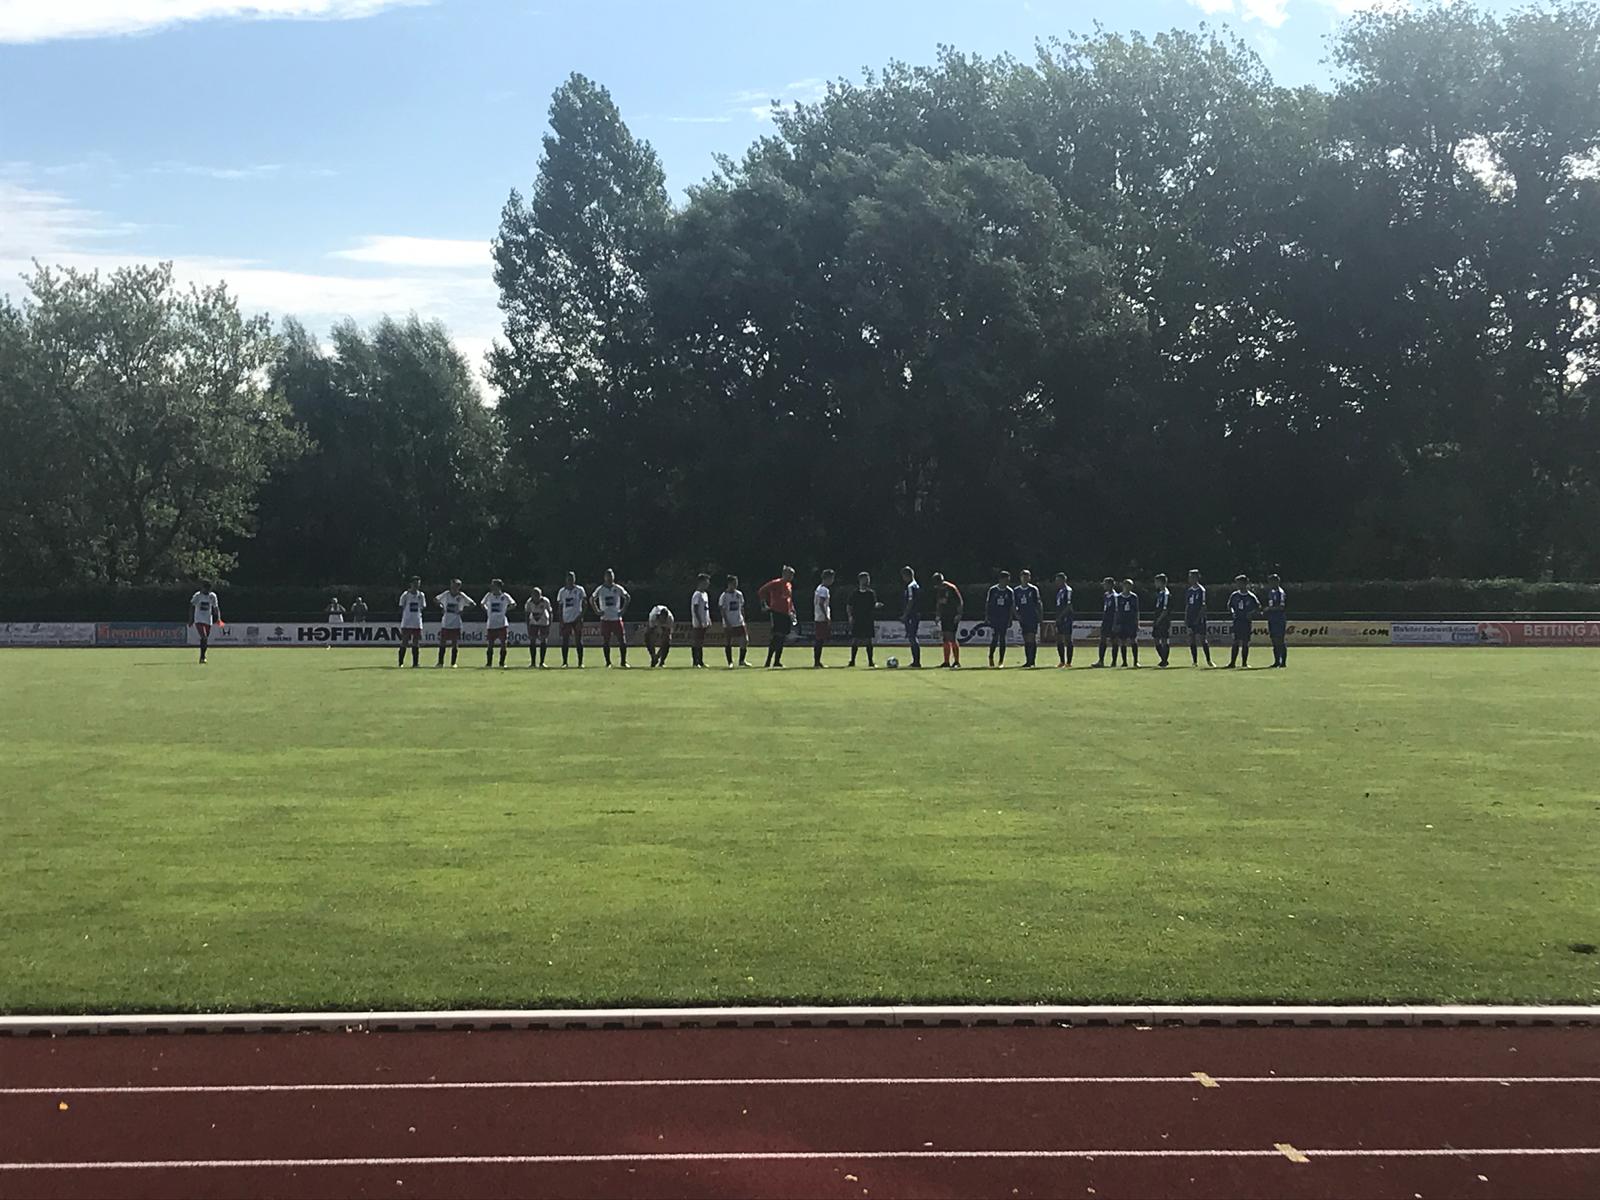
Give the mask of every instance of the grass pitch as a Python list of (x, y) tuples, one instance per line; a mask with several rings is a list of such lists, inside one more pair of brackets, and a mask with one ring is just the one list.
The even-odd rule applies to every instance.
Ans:
[(1569, 948), (1600, 941), (1600, 715), (1594, 650), (1297, 650), (1290, 671), (811, 671), (800, 648), (785, 672), (690, 671), (681, 648), (667, 671), (546, 670), (485, 671), (471, 649), (458, 670), (397, 670), (384, 650), (218, 650), (203, 670), (188, 650), (0, 651), (0, 687), (7, 699), (0, 773), (0, 1008), (14, 1012), (848, 1001), (1600, 1002), (1600, 957)]

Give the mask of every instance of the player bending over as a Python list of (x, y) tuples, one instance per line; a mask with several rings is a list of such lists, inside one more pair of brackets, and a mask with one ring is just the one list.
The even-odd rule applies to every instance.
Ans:
[(822, 571), (821, 580), (814, 593), (814, 668), (821, 668), (825, 666), (822, 660), (823, 651), (831, 636), (831, 587), (835, 577), (835, 572), (830, 569)]
[[(1115, 643), (1119, 598), (1113, 577), (1105, 577), (1103, 581), (1104, 592), (1102, 618), (1097, 661), (1094, 667), (1104, 667), (1107, 647)], [(1113, 666), (1116, 666), (1116, 657), (1113, 651)]]
[(1127, 667), (1130, 648), (1132, 653), (1132, 668), (1138, 668), (1138, 646), (1137, 641), (1139, 629), (1140, 602), (1132, 579), (1126, 579), (1118, 598), (1117, 646), (1121, 654), (1121, 665)]
[(1188, 631), (1192, 665), (1198, 666), (1200, 650), (1204, 652), (1208, 667), (1213, 665), (1210, 652), (1206, 609), (1207, 593), (1198, 570), (1189, 570), (1188, 575), (1188, 585), (1185, 595), (1185, 624)]
[(560, 614), (562, 667), (569, 666), (569, 648), (575, 645), (577, 665), (581, 670), (583, 664), (584, 648), (582, 622), (589, 602), (586, 591), (577, 584), (575, 572), (568, 571), (564, 586), (557, 591), (556, 606)]
[(191, 623), (199, 636), (199, 664), (206, 664), (210, 632), (214, 623), (219, 628), (222, 624), (218, 599), (210, 581), (200, 580), (197, 591), (191, 596)]
[(711, 622), (710, 604), (708, 591), (710, 575), (703, 572), (697, 576), (696, 588), (691, 597), (690, 609), (691, 615), (691, 651), (692, 665), (697, 668), (705, 668), (704, 654), (705, 642)]
[(420, 587), (421, 577), (412, 577), (408, 590), (400, 596), (400, 643), (396, 667), (403, 667), (408, 646), (410, 650), (413, 668), (418, 667), (422, 641), (426, 598)]
[(594, 589), (591, 599), (594, 608), (599, 615), (601, 624), (602, 647), (606, 666), (611, 667), (611, 645), (613, 637), (619, 642), (621, 668), (627, 669), (627, 643), (625, 626), (623, 618), (630, 597), (626, 589), (616, 583), (615, 571), (608, 567), (603, 574), (603, 582)]
[(1231, 669), (1237, 664), (1248, 669), (1248, 659), (1252, 630), (1252, 617), (1261, 607), (1260, 599), (1250, 590), (1248, 577), (1242, 573), (1235, 577), (1236, 587), (1229, 600), (1229, 610), (1232, 617), (1232, 648), (1227, 668)]
[(762, 585), (758, 592), (758, 597), (771, 618), (771, 632), (765, 667), (770, 668), (781, 668), (784, 645), (794, 625), (795, 613), (793, 590), (794, 568), (786, 565), (782, 569), (779, 576)]
[(959, 626), (963, 611), (963, 598), (957, 586), (947, 581), (941, 573), (935, 572), (932, 578), (936, 614), (940, 628), (944, 660), (941, 667), (954, 669), (960, 667), (959, 654)]
[(1164, 668), (1169, 665), (1170, 647), (1170, 634), (1172, 615), (1170, 606), (1171, 600), (1166, 575), (1158, 573), (1155, 577), (1156, 588), (1153, 613), (1152, 636), (1158, 656), (1158, 666)]
[(985, 616), (990, 629), (991, 638), (988, 655), (988, 666), (1003, 668), (1009, 629), (1015, 613), (1016, 599), (1015, 591), (1010, 582), (1011, 577), (1009, 571), (1001, 570), (998, 574), (997, 581), (988, 591), (986, 598)]
[(1287, 627), (1286, 594), (1278, 574), (1274, 573), (1268, 576), (1269, 588), (1265, 607), (1269, 634), (1273, 645), (1275, 668), (1286, 668), (1287, 658), (1286, 631)]
[(869, 668), (875, 667), (874, 658), (874, 645), (877, 615), (879, 604), (868, 572), (859, 572), (857, 587), (846, 601), (851, 625), (851, 650), (848, 667), (856, 667), (858, 651), (864, 647)]
[(1042, 598), (1038, 587), (1031, 582), (1031, 571), (1023, 568), (1020, 572), (1020, 582), (1016, 590), (1016, 609), (1018, 621), (1024, 639), (1025, 669), (1033, 669), (1036, 665), (1037, 645), (1039, 628), (1042, 620)]
[(1072, 590), (1065, 572), (1058, 572), (1056, 579), (1056, 612), (1055, 623), (1056, 645), (1058, 652), (1058, 668), (1070, 667), (1073, 655), (1073, 646), (1072, 642), (1073, 622)]
[(526, 619), (530, 658), (529, 668), (544, 668), (552, 619), (552, 605), (540, 588), (534, 587), (524, 606)]
[(457, 656), (463, 628), (462, 621), (464, 611), (475, 603), (461, 591), (461, 580), (453, 579), (445, 592), (439, 594), (435, 599), (442, 611), (438, 657), (435, 668), (443, 667), (447, 647), (449, 651), (450, 666), (454, 668), (457, 664)]
[(671, 646), (672, 636), (675, 625), (675, 618), (670, 608), (664, 605), (656, 605), (649, 611), (645, 633), (645, 644), (650, 657), (650, 668), (664, 666)]
[(495, 643), (499, 643), (499, 666), (505, 669), (509, 635), (509, 615), (514, 605), (512, 597), (503, 590), (502, 580), (496, 578), (491, 580), (490, 590), (479, 603), (486, 615), (485, 643), (486, 647), (486, 668), (493, 666)]

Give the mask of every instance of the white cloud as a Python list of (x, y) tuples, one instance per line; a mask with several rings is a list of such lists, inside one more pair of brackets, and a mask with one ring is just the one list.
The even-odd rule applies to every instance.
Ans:
[(1232, 14), (1236, 11), (1233, 0), (1188, 0), (1193, 5), (1208, 15), (1227, 14)]
[(379, 235), (362, 237), (358, 246), (333, 252), (330, 257), (353, 261), (407, 267), (479, 269), (486, 273), (492, 268), (489, 241), (424, 238), (408, 236)]
[(756, 120), (770, 120), (773, 114), (773, 104), (783, 108), (796, 103), (810, 103), (818, 101), (826, 95), (827, 81), (820, 78), (809, 78), (791, 82), (780, 89), (767, 90), (757, 89), (747, 89), (732, 94), (729, 102), (736, 109), (740, 109)]
[(498, 296), (491, 277), (488, 242), (397, 236), (368, 237), (328, 257), (353, 263), (351, 273), (289, 270), (254, 258), (185, 254), (176, 248), (147, 245), (151, 232), (138, 225), (111, 220), (61, 195), (0, 177), (0, 293), (20, 301), (27, 292), (20, 279), (38, 263), (109, 272), (125, 265), (171, 260), (176, 278), (185, 285), (225, 282), (245, 310), (269, 313), (275, 320), (293, 315), (318, 332), (347, 317), (366, 324), (384, 315), (404, 316), (410, 312), (443, 322), (476, 368), (499, 329)]
[(1288, 0), (1239, 0), (1241, 12), (1244, 19), (1258, 21), (1272, 28), (1278, 28), (1286, 21)]
[(65, 38), (99, 37), (140, 33), (182, 23), (219, 18), (246, 19), (349, 19), (367, 17), (388, 8), (431, 2), (427, 0), (0, 0), (0, 43), (29, 43)]
[(1321, 5), (1333, 9), (1340, 17), (1347, 17), (1366, 9), (1403, 9), (1411, 7), (1409, 0), (1317, 0)]
[(177, 162), (159, 163), (149, 170), (156, 174), (177, 174), (226, 181), (258, 180), (275, 176), (286, 170), (284, 164), (256, 164), (240, 166), (218, 166)]

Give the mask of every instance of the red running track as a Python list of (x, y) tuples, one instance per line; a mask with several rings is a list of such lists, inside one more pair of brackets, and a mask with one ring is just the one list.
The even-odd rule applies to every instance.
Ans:
[(1587, 1028), (1439, 1029), (1020, 1028), (1016, 1029), (772, 1029), (0, 1038), (0, 1197), (604, 1196), (649, 1197), (1211, 1197), (1600, 1198), (1600, 1030)]

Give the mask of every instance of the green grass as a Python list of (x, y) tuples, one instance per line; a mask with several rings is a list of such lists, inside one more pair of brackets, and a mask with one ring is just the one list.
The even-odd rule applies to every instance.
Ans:
[(187, 651), (0, 651), (0, 691), (7, 699), (0, 753), (0, 1008), (14, 1012), (804, 1001), (1281, 1001), (1600, 1002), (1600, 958), (1568, 947), (1600, 941), (1600, 719), (1594, 650), (1298, 650), (1291, 671), (877, 671), (691, 672), (681, 649), (667, 672), (568, 671), (481, 671), (476, 650), (454, 671), (397, 671), (382, 650), (218, 651), (203, 670)]

